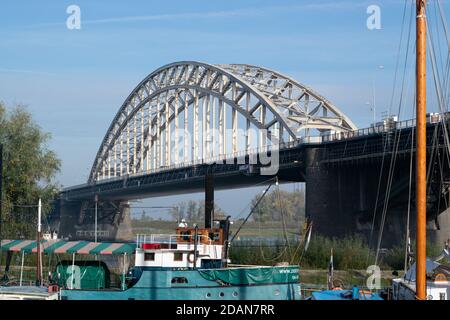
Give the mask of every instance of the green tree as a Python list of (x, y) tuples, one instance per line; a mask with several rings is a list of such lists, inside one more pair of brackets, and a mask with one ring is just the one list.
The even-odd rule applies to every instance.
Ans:
[(186, 219), (190, 221), (194, 221), (196, 219), (197, 211), (197, 202), (193, 201), (194, 200), (189, 200), (188, 205), (187, 203), (186, 216), (185, 214)]
[(37, 204), (40, 197), (42, 199), (44, 216), (50, 210), (55, 194), (58, 189), (54, 182), (55, 174), (60, 170), (60, 161), (54, 152), (48, 149), (47, 144), (50, 138), (50, 134), (44, 132), (34, 121), (31, 115), (24, 106), (15, 106), (11, 110), (7, 110), (4, 105), (0, 102), (0, 142), (3, 146), (3, 159), (2, 232), (2, 238), (31, 237), (35, 234), (37, 218), (37, 208), (26, 206)]
[[(283, 216), (286, 222), (300, 222), (304, 220), (305, 210), (304, 194), (303, 190), (298, 190), (294, 192), (290, 192), (276, 189), (274, 189), (263, 198), (256, 209), (252, 219), (255, 221), (265, 222), (272, 221), (281, 221)], [(261, 195), (256, 195), (252, 201), (252, 206), (255, 205)]]

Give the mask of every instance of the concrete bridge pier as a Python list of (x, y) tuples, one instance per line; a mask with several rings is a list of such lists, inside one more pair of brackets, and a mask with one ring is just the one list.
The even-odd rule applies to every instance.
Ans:
[[(387, 193), (391, 162), (391, 158), (386, 156), (383, 166), (380, 160), (366, 161), (336, 162), (332, 163), (326, 161), (323, 148), (310, 148), (305, 153), (306, 207), (306, 215), (313, 221), (316, 234), (321, 234), (328, 237), (360, 236), (373, 247), (377, 247), (379, 234), (382, 233), (380, 247), (390, 247), (404, 244), (406, 237), (409, 193), (411, 192), (409, 215), (411, 237), (414, 241), (416, 216), (415, 205), (415, 188), (413, 183), (409, 192), (410, 172), (410, 156), (400, 156), (396, 159), (390, 189)], [(448, 188), (443, 180), (440, 173), (433, 174), (430, 169), (427, 209), (427, 228), (428, 240), (433, 244), (439, 245), (450, 237), (450, 211), (443, 204), (450, 203), (450, 199), (445, 200), (448, 195)], [(385, 205), (387, 209), (383, 218)], [(415, 181), (414, 173), (411, 181)]]
[[(52, 228), (57, 230), (60, 238), (72, 240), (83, 240), (94, 241), (95, 237), (95, 212), (96, 204), (94, 200), (90, 201), (67, 201), (64, 199), (59, 199), (55, 207), (55, 211), (50, 217)], [(132, 240), (131, 217), (130, 206), (128, 201), (122, 201), (118, 200), (114, 201), (104, 200), (99, 199), (97, 203), (97, 240), (101, 241)]]

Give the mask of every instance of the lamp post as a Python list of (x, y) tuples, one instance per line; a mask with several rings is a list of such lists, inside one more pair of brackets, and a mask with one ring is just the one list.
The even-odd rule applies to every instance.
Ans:
[(373, 122), (375, 126), (376, 120), (376, 97), (375, 86), (376, 74), (376, 70), (380, 70), (381, 70), (385, 69), (383, 65), (378, 65), (377, 68), (373, 73), (372, 76), (372, 108), (371, 108), (373, 112)]

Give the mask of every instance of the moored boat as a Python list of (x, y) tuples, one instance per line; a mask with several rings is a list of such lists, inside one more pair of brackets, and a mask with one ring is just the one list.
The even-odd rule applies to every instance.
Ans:
[(96, 290), (92, 289), (66, 288), (61, 289), (61, 299), (68, 300), (142, 300), (269, 300), (295, 300), (301, 298), (298, 266), (230, 266), (224, 250), (225, 236), (222, 228), (202, 229), (196, 228), (178, 228), (175, 235), (153, 235), (149, 236), (141, 235), (137, 237), (134, 266), (130, 268), (125, 277), (122, 288)]

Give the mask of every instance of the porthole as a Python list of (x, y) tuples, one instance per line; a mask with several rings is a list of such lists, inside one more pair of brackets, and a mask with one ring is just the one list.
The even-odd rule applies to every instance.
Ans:
[(225, 294), (222, 292), (220, 292), (219, 296), (222, 297), (224, 297)]
[(276, 296), (280, 295), (280, 290), (279, 289), (275, 289), (274, 292), (274, 293)]
[(211, 297), (211, 293), (207, 292), (209, 293), (206, 293), (206, 298), (210, 298)]
[(239, 294), (235, 291), (231, 294), (235, 297), (239, 296), (237, 295)]

